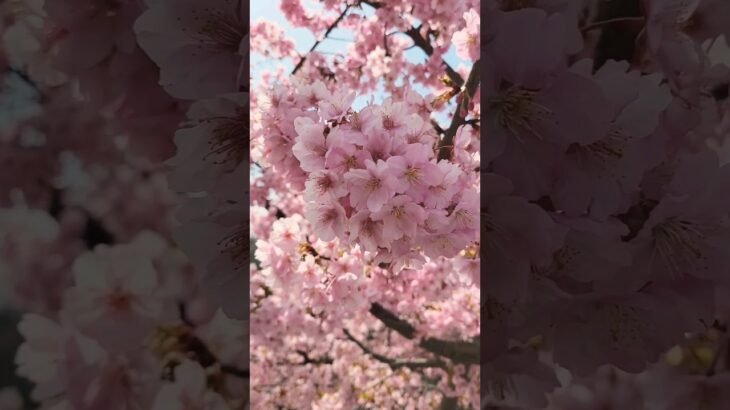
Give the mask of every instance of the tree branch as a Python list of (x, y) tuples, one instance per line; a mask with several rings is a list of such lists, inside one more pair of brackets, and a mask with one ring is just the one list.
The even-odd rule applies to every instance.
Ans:
[(438, 160), (451, 159), (453, 151), (453, 140), (459, 127), (465, 124), (465, 116), (468, 111), (469, 103), (476, 93), (480, 80), (480, 60), (476, 60), (472, 68), (463, 91), (461, 94), (461, 99), (457, 107), (449, 127), (445, 132), (444, 136), (439, 145)]
[(361, 350), (375, 359), (390, 366), (394, 370), (404, 367), (411, 369), (418, 369), (438, 367), (441, 368), (445, 367), (445, 362), (438, 360), (402, 360), (390, 358), (375, 352), (366, 346), (356, 338), (344, 327), (343, 331), (349, 340), (350, 340), (359, 346)]
[[(456, 363), (465, 364), (480, 364), (480, 349), (478, 341), (448, 341), (435, 338), (426, 338), (420, 341), (419, 346), (423, 349), (436, 355), (450, 359)], [(416, 329), (409, 323), (377, 303), (373, 303), (370, 309), (370, 313), (386, 325), (386, 327), (391, 328), (407, 339), (411, 340), (416, 338)]]
[[(420, 26), (418, 27), (413, 27), (403, 33), (407, 35), (413, 40), (415, 45), (422, 49), (429, 57), (433, 55), (434, 51), (433, 47), (427, 39), (420, 34)], [(460, 74), (453, 69), (446, 61), (442, 61), (442, 65), (444, 66), (446, 73), (450, 80), (454, 83), (456, 87), (463, 87), (464, 81)]]
[[(433, 55), (434, 49), (428, 40), (421, 35), (419, 30), (421, 26), (417, 27), (413, 27), (403, 33), (410, 37), (414, 43), (414, 45), (420, 48), (429, 56)], [(464, 82), (463, 78), (445, 61), (442, 61), (446, 71), (446, 73), (450, 80), (459, 88), (463, 86)], [(361, 0), (359, 4), (366, 4), (375, 9), (379, 9), (384, 6), (380, 3), (375, 1)]]
[(297, 73), (298, 71), (303, 65), (307, 58), (309, 54), (313, 52), (320, 43), (325, 39), (326, 39), (330, 32), (336, 28), (338, 24), (342, 21), (347, 14), (351, 6), (347, 5), (340, 15), (338, 17), (326, 30), (322, 39), (316, 41), (310, 49), (306, 54), (302, 56), (300, 60), (294, 68), (291, 74), (293, 75)]
[(224, 373), (236, 376), (240, 378), (242, 378), (246, 379), (250, 377), (250, 373), (248, 369), (241, 369), (237, 367), (230, 365), (222, 365), (220, 370)]
[(300, 350), (295, 351), (304, 359), (301, 365), (312, 364), (316, 365), (329, 364), (333, 364), (333, 359), (326, 355), (322, 357), (318, 358), (311, 358), (306, 351)]
[(439, 410), (456, 410), (459, 408), (457, 399), (455, 397), (451, 397), (444, 395), (442, 399), (442, 401), (439, 407)]

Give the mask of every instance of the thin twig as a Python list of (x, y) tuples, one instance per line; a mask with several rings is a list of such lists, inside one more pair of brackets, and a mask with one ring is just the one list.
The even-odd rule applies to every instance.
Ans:
[[(419, 346), (423, 349), (438, 356), (447, 358), (457, 363), (466, 364), (480, 364), (480, 350), (478, 341), (450, 341), (433, 338), (426, 338), (420, 341)], [(407, 339), (411, 340), (416, 338), (416, 329), (409, 323), (377, 303), (373, 303), (369, 311), (374, 316), (382, 322), (385, 326), (394, 330)]]
[[(420, 29), (422, 26), (417, 27), (413, 27), (403, 33), (409, 36), (413, 41), (415, 46), (420, 48), (429, 56), (433, 55), (434, 50), (429, 41), (420, 34)], [(442, 61), (448, 77), (457, 87), (461, 87), (464, 83), (463, 79), (446, 61)], [(360, 0), (359, 4), (366, 4), (375, 9), (379, 9), (384, 6), (377, 1)]]
[(329, 36), (325, 38), (325, 39), (329, 40), (347, 42), (352, 42), (355, 40), (351, 39), (343, 38)]
[(617, 23), (626, 22), (641, 22), (645, 21), (645, 17), (621, 17), (596, 22), (594, 22), (582, 27), (580, 30), (584, 33), (588, 31), (608, 25)]
[[(408, 35), (413, 41), (415, 45), (422, 49), (429, 57), (434, 54), (434, 49), (430, 42), (420, 34), (420, 26), (418, 27), (413, 27), (407, 30), (404, 34)], [(442, 65), (444, 66), (446, 73), (449, 78), (455, 85), (457, 87), (463, 87), (464, 81), (460, 74), (449, 65), (446, 61), (442, 61)]]
[(298, 71), (303, 65), (307, 58), (316, 48), (323, 40), (327, 38), (331, 31), (335, 29), (337, 26), (344, 18), (347, 14), (351, 6), (352, 5), (347, 5), (345, 8), (335, 21), (328, 27), (323, 36), (322, 40), (317, 40), (306, 54), (302, 56), (300, 60), (294, 68), (291, 74), (293, 75), (297, 73)]

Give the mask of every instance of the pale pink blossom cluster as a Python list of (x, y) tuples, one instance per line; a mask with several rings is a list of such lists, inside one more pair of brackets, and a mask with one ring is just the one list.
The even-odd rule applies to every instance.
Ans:
[(483, 325), (488, 329), (482, 339), (482, 405), (560, 409), (629, 408), (644, 409), (727, 408), (727, 391), (727, 283), (729, 198), (724, 187), (728, 182), (726, 117), (730, 68), (727, 61), (726, 24), (730, 11), (726, 2), (707, 0), (648, 0), (633, 10), (610, 2), (491, 1), (482, 32), (481, 57), (490, 67), (482, 91), (488, 99), (482, 155), (482, 253)]
[[(0, 393), (1, 408), (109, 409), (242, 408), (248, 406), (248, 322), (230, 318), (246, 314), (247, 279), (240, 260), (248, 259), (247, 214), (231, 203), (230, 192), (243, 204), (245, 167), (236, 167), (247, 152), (248, 97), (243, 90), (248, 40), (243, 11), (237, 2), (221, 1), (214, 4), (136, 1), (14, 0), (0, 6), (4, 81), (13, 87), (3, 88), (0, 141), (4, 170), (0, 179), (0, 285), (4, 317), (22, 314), (18, 329), (23, 340), (16, 354), (17, 375), (32, 383), (31, 396), (8, 389)], [(194, 240), (185, 242), (187, 228)], [(221, 212), (211, 218), (210, 209)]]
[[(65, 409), (114, 409), (145, 408), (156, 409), (179, 408), (196, 404), (205, 408), (226, 409), (246, 401), (248, 395), (247, 386), (239, 376), (230, 374), (226, 367), (248, 360), (248, 348), (241, 341), (248, 338), (248, 328), (235, 326), (220, 311), (212, 312), (203, 310), (194, 303), (196, 288), (187, 259), (160, 236), (146, 230), (125, 245), (101, 246), (78, 255), (72, 267), (73, 282), (64, 290), (62, 307), (56, 317), (27, 313), (20, 323), (19, 330), (25, 340), (19, 349), (16, 358), (18, 374), (35, 383), (32, 399), (44, 406)], [(185, 321), (181, 321), (178, 310), (179, 303), (186, 303), (189, 310)], [(217, 388), (209, 388), (208, 377), (217, 377)]]
[[(323, 1), (321, 18), (296, 0), (281, 3), (283, 14), (292, 25), (311, 30), (317, 40), (329, 41), (323, 34), (337, 12), (343, 16), (336, 27), (353, 39), (334, 55), (314, 52), (292, 58), (297, 71), (293, 76), (279, 68), (261, 73), (257, 92), (251, 94), (251, 234), (256, 240), (250, 287), (251, 313), (251, 406), (258, 408), (332, 409), (337, 408), (391, 408), (424, 409), (451, 406), (479, 409), (478, 337), (480, 332), (479, 271), (479, 96), (470, 61), (454, 69), (443, 61), (455, 32), (468, 29), (462, 14), (478, 10), (477, 2), (420, 2), (415, 5), (400, 1), (343, 3)], [(445, 126), (434, 119), (435, 114), (462, 119), (445, 138)], [(256, 41), (275, 53), (285, 43), (277, 35)], [(465, 355), (441, 355), (431, 344), (444, 345)], [(407, 51), (414, 48), (426, 58), (417, 64)], [(373, 94), (382, 89), (386, 94), (376, 102)]]
[[(424, 260), (423, 255), (430, 258), (451, 257), (476, 240), (478, 227), (478, 175), (448, 160), (436, 160), (437, 135), (432, 125), (422, 115), (426, 101), (415, 92), (406, 92), (406, 100), (387, 99), (382, 105), (369, 105), (358, 112), (351, 109), (355, 94), (340, 89), (331, 93), (323, 82), (298, 85), (293, 93), (285, 94), (278, 88), (262, 115), (263, 151), (260, 155), (261, 160), (271, 164), (275, 172), (286, 172), (291, 186), (300, 186), (303, 179), (304, 213), (318, 239), (328, 241), (338, 238), (344, 244), (358, 245), (382, 262), (400, 266)], [(457, 141), (463, 145), (470, 132), (461, 127)], [(470, 162), (469, 154), (459, 150), (464, 159)]]

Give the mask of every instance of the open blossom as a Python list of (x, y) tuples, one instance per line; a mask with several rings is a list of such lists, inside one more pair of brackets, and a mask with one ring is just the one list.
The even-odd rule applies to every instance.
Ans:
[(323, 82), (319, 81), (316, 81), (311, 83), (303, 82), (296, 84), (296, 94), (295, 98), (299, 105), (307, 108), (316, 107), (322, 102), (327, 101), (331, 96), (329, 91)]
[(464, 13), (464, 19), (466, 22), (466, 27), (463, 29), (453, 34), (452, 41), (456, 47), (457, 54), (461, 59), (476, 61), (479, 57), (480, 22), (479, 14), (474, 10), (472, 9)]
[[(81, 330), (114, 349), (135, 349), (143, 338), (147, 336), (151, 325), (161, 313), (161, 303), (155, 294), (158, 278), (158, 274), (151, 262), (140, 250), (122, 247), (109, 249), (101, 247), (92, 252), (83, 254), (75, 261), (73, 269), (75, 284), (67, 293), (65, 307), (69, 314), (74, 316)], [(119, 338), (111, 329), (118, 329), (125, 328), (125, 338)]]
[(701, 45), (684, 32), (684, 26), (687, 26), (701, 1), (697, 0), (654, 0), (647, 2), (649, 12), (647, 28), (647, 39), (649, 50), (654, 54), (657, 61), (665, 67), (668, 77), (676, 80), (681, 76), (697, 76), (703, 68), (705, 63), (702, 59), (703, 53), (701, 49)]
[(322, 240), (328, 241), (337, 238), (344, 238), (345, 234), (347, 221), (344, 209), (335, 199), (328, 202), (319, 201), (317, 202), (309, 202), (305, 207), (304, 213), (308, 220), (313, 222), (314, 229), (314, 233)]
[(458, 230), (470, 230), (479, 223), (480, 201), (479, 194), (474, 190), (465, 190), (462, 194), (460, 199), (454, 208), (451, 214), (451, 222), (453, 220), (454, 228)]
[(426, 214), (423, 208), (416, 203), (408, 195), (398, 195), (392, 199), (378, 211), (373, 213), (373, 218), (383, 221), (383, 235), (385, 240), (390, 241), (399, 239), (403, 236), (414, 237), (417, 232), (417, 227), (425, 220)]
[(311, 202), (321, 202), (330, 199), (336, 200), (348, 194), (347, 188), (342, 179), (341, 174), (328, 170), (312, 172), (305, 183), (304, 199)]
[(394, 137), (402, 137), (407, 131), (409, 125), (419, 120), (416, 115), (408, 113), (407, 105), (402, 102), (398, 102), (388, 99), (375, 109), (375, 113), (377, 121), (370, 123), (370, 127), (364, 129), (365, 133), (370, 133), (380, 131), (387, 135)]
[(353, 91), (344, 89), (338, 89), (324, 101), (320, 101), (318, 104), (322, 115), (325, 120), (338, 120), (348, 113), (356, 96), (356, 95)]
[(134, 27), (140, 45), (160, 67), (160, 84), (174, 97), (189, 99), (212, 97), (217, 94), (239, 91), (238, 85), (242, 84), (241, 67), (244, 61), (244, 51), (248, 42), (246, 27), (249, 23), (244, 20), (243, 12), (237, 1), (229, 0), (219, 0), (204, 4), (193, 1), (178, 2), (165, 0), (153, 2), (148, 10), (135, 22)]
[(461, 169), (455, 164), (445, 161), (440, 161), (437, 165), (440, 172), (440, 176), (437, 182), (428, 186), (423, 194), (424, 199), (424, 203), (427, 208), (443, 208), (448, 205), (459, 188), (459, 178), (461, 174)]
[(427, 146), (423, 144), (409, 144), (406, 148), (402, 156), (395, 156), (388, 158), (387, 163), (398, 179), (398, 192), (412, 195), (422, 201), (424, 195), (424, 191), (427, 187), (435, 185), (442, 181), (441, 176), (441, 171), (437, 165), (431, 161), (433, 151)]
[[(628, 197), (638, 189), (641, 175), (654, 165), (643, 152), (661, 150), (661, 140), (655, 136), (660, 123), (660, 117), (671, 101), (669, 89), (659, 84), (661, 80), (660, 76), (640, 76), (638, 72), (629, 71), (629, 64), (609, 61), (594, 74), (594, 79), (603, 89), (613, 107), (613, 117), (605, 136), (597, 140), (586, 143), (577, 142), (569, 146), (565, 160), (561, 165), (552, 197), (558, 207), (571, 215), (577, 216), (587, 212), (598, 218), (621, 211), (626, 207)], [(573, 69), (589, 72), (591, 60), (578, 63)]]
[(169, 409), (181, 410), (192, 409), (199, 409), (222, 410), (228, 408), (224, 400), (217, 394), (207, 389), (207, 376), (204, 370), (199, 364), (189, 361), (184, 361), (175, 368), (175, 377), (174, 382), (163, 386), (160, 390), (155, 399), (152, 409), (156, 410)]
[(232, 172), (244, 158), (247, 150), (248, 116), (246, 103), (247, 95), (243, 93), (233, 93), (199, 101), (192, 105), (187, 115), (194, 126), (178, 130), (175, 136), (177, 148), (176, 156), (167, 162), (175, 168), (167, 177), (172, 189), (181, 192), (195, 192), (207, 190), (224, 174)]
[(376, 212), (381, 209), (384, 204), (395, 195), (396, 189), (396, 181), (395, 177), (385, 161), (380, 160), (376, 163), (371, 160), (365, 160), (366, 169), (358, 169), (352, 170), (345, 174), (345, 180), (351, 185), (350, 202), (351, 206), (361, 209), (366, 208), (372, 212)]
[(375, 220), (367, 210), (362, 210), (352, 216), (349, 222), (350, 241), (360, 243), (364, 249), (371, 252), (375, 252), (380, 247), (388, 247), (383, 235), (384, 228), (382, 221)]
[(307, 172), (312, 172), (324, 169), (325, 155), (327, 152), (327, 142), (324, 133), (325, 125), (316, 123), (306, 116), (295, 119), (294, 124), (297, 134), (296, 142), (292, 148), (292, 152), (299, 161), (302, 169)]
[[(729, 1), (725, 0), (649, 0), (618, 2), (591, 0), (484, 0), (480, 0), (280, 1), (252, 6), (240, 0), (7, 0), (0, 4), (1, 66), (7, 71), (0, 101), (32, 106), (36, 112), (8, 120), (0, 139), (4, 171), (0, 179), (0, 289), (8, 306), (22, 311), (16, 373), (32, 383), (32, 400), (47, 410), (228, 409), (512, 409), (593, 410), (606, 408), (648, 410), (727, 409), (730, 234), (730, 133)], [(248, 14), (265, 6), (281, 15), (276, 24), (260, 19), (248, 33)], [(0, 409), (22, 407), (11, 390), (0, 390)], [(290, 37), (291, 27), (317, 40), (312, 49)]]

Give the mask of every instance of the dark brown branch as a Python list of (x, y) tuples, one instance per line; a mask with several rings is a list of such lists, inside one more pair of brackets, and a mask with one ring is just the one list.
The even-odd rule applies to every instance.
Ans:
[[(420, 27), (413, 27), (403, 33), (410, 37), (414, 43), (414, 45), (420, 48), (429, 56), (433, 55), (434, 49), (430, 42), (420, 34)], [(448, 77), (454, 83), (456, 87), (461, 87), (464, 83), (464, 81), (460, 74), (453, 69), (446, 61), (442, 61)], [(383, 8), (383, 5), (377, 1), (361, 0), (359, 4), (366, 4), (375, 9)]]
[(307, 58), (309, 54), (313, 52), (316, 48), (323, 40), (327, 38), (331, 31), (335, 29), (337, 26), (344, 18), (347, 14), (351, 6), (347, 5), (345, 8), (335, 21), (328, 27), (323, 36), (321, 40), (317, 40), (306, 54), (302, 56), (300, 60), (294, 68), (291, 74), (293, 75), (297, 73), (298, 71), (303, 65)]
[(411, 369), (415, 369), (432, 368), (437, 367), (441, 368), (445, 367), (445, 363), (439, 360), (402, 360), (390, 358), (375, 352), (366, 346), (351, 334), (347, 329), (343, 329), (343, 331), (349, 340), (350, 340), (359, 346), (361, 350), (375, 359), (390, 366), (394, 370), (404, 367)]
[[(403, 33), (410, 37), (413, 40), (414, 44), (420, 48), (429, 56), (433, 55), (434, 49), (430, 42), (420, 34), (420, 26), (418, 27), (413, 27)], [(464, 83), (464, 81), (460, 74), (453, 69), (446, 61), (442, 61), (442, 65), (443, 65), (447, 75), (456, 87), (461, 87)]]
[(432, 125), (437, 132), (442, 135), (445, 131), (438, 123), (438, 122), (433, 119), (430, 120)]
[(228, 365), (222, 365), (221, 370), (224, 373), (236, 376), (240, 378), (246, 379), (250, 377), (250, 373), (248, 369), (241, 369), (234, 366)]
[[(478, 341), (448, 341), (435, 338), (425, 338), (419, 342), (419, 347), (429, 352), (461, 364), (480, 364), (480, 351)], [(409, 323), (377, 303), (373, 303), (370, 309), (370, 313), (382, 322), (389, 328), (394, 330), (404, 337), (413, 340), (416, 336), (416, 329)]]
[(416, 329), (409, 323), (388, 310), (378, 303), (373, 303), (370, 308), (370, 313), (381, 321), (390, 329), (394, 330), (407, 339), (413, 339), (416, 335)]
[(384, 30), (383, 39), (384, 46), (385, 52), (385, 56), (389, 57), (391, 56), (388, 44), (388, 37), (387, 32), (386, 34)]
[(325, 356), (318, 358), (311, 358), (307, 352), (302, 350), (295, 351), (304, 359), (301, 365), (312, 364), (316, 365), (331, 364), (333, 363), (333, 359), (330, 357), (325, 355)]
[(444, 136), (439, 145), (438, 160), (451, 159), (453, 149), (453, 142), (455, 135), (460, 127), (465, 124), (465, 115), (468, 110), (469, 104), (471, 100), (475, 95), (479, 85), (480, 79), (479, 70), (480, 72), (480, 60), (476, 60), (472, 68), (463, 91), (461, 94), (461, 99), (457, 107), (449, 127), (445, 132)]
[(453, 397), (444, 396), (441, 403), (439, 407), (439, 410), (458, 410), (459, 408), (457, 398)]

